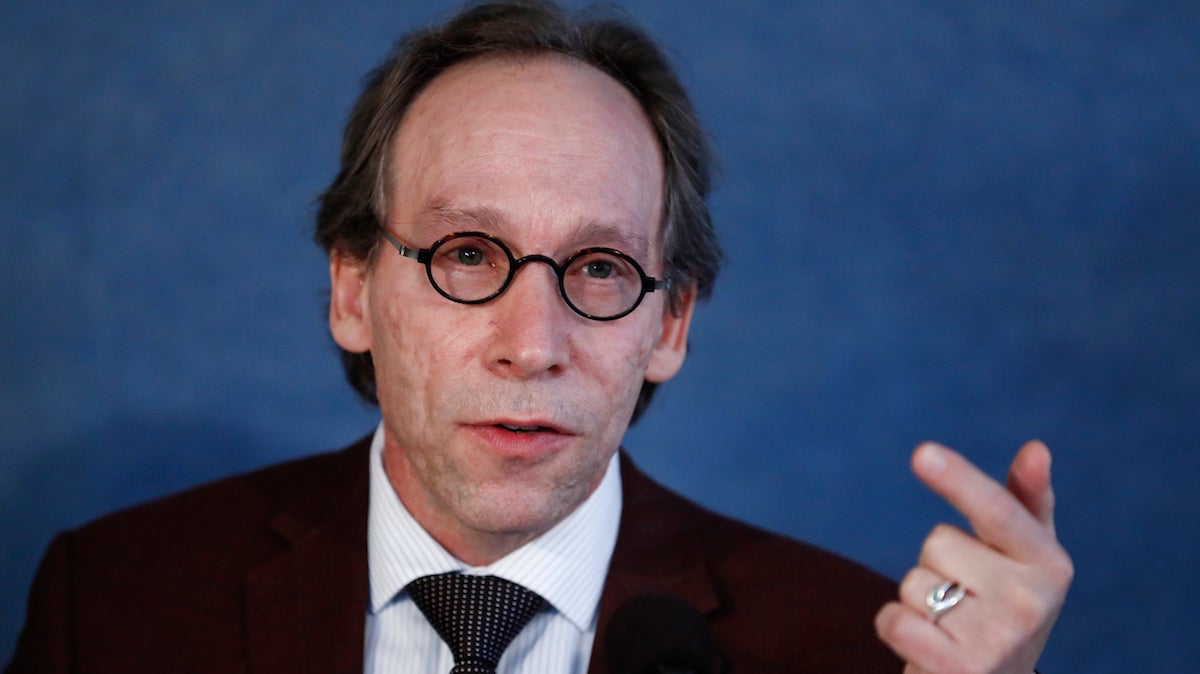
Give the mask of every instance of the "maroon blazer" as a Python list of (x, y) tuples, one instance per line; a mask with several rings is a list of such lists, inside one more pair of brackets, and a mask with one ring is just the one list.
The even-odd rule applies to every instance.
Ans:
[[(26, 622), (7, 672), (113, 672), (361, 673), (368, 588), (366, 529), (368, 502), (368, 438), (342, 451), (305, 458), (225, 480), (117, 513), (55, 538), (34, 579)], [(626, 600), (642, 594), (671, 594), (683, 598), (704, 615), (727, 672), (900, 672), (901, 664), (873, 634), (873, 613), (896, 592), (893, 582), (822, 550), (765, 532), (706, 511), (651, 481), (622, 455), (624, 505), (618, 539), (601, 600), (599, 627), (589, 672), (607, 672), (603, 646), (609, 618)]]

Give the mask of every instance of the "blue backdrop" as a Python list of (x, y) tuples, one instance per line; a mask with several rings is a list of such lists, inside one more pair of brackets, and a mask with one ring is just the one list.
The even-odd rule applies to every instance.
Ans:
[[(925, 437), (953, 444), (998, 476), (1021, 441), (1040, 436), (1055, 450), (1060, 534), (1077, 561), (1078, 577), (1042, 667), (1051, 672), (1186, 671), (1196, 664), (1200, 500), (1192, 489), (1200, 478), (1200, 271), (1200, 5), (1190, 0), (863, 2), (643, 2), (629, 8), (671, 51), (714, 138), (725, 169), (712, 205), (730, 259), (714, 299), (698, 316), (690, 361), (627, 441), (636, 459), (662, 480), (710, 506), (851, 555), (895, 577), (904, 573), (929, 527), (951, 514), (907, 473), (908, 451)], [(324, 259), (309, 241), (314, 199), (335, 171), (340, 129), (363, 76), (402, 31), (446, 14), (452, 5), (438, 2), (132, 2), (25, 1), (0, 4), (0, 218), (0, 663), (10, 656), (34, 566), (52, 533), (116, 508), (248, 467), (342, 445), (371, 429), (375, 418), (345, 387), (323, 320)]]

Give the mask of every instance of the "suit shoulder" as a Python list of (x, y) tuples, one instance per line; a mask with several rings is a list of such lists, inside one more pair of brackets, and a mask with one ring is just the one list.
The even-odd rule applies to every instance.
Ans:
[(76, 546), (85, 549), (93, 545), (118, 546), (122, 544), (145, 546), (148, 540), (163, 542), (178, 533), (186, 532), (187, 536), (196, 539), (220, 539), (261, 527), (266, 520), (282, 510), (294, 513), (303, 520), (320, 519), (325, 511), (338, 506), (356, 482), (366, 483), (368, 438), (342, 450), (306, 456), (218, 480), (108, 514), (82, 526), (71, 534)]
[(367, 443), (363, 441), (343, 451), (301, 458), (225, 479), (110, 514), (54, 539), (40, 567), (31, 590), (26, 625), (19, 642), (17, 658), (24, 671), (41, 671), (40, 662), (65, 663), (80, 671), (168, 671), (182, 662), (196, 663), (196, 671), (244, 671), (248, 622), (247, 600), (252, 587), (267, 587), (261, 579), (272, 564), (314, 558), (307, 550), (329, 550), (322, 559), (335, 559), (335, 564), (319, 565), (366, 595), (365, 544), (367, 500)]
[(689, 532), (705, 550), (712, 563), (723, 567), (753, 564), (756, 575), (783, 574), (842, 579), (875, 587), (889, 594), (894, 591), (895, 583), (878, 573), (846, 557), (806, 542), (789, 537), (711, 510), (659, 484), (630, 465), (628, 469), (623, 466), (623, 479), (632, 484), (626, 490), (626, 499), (634, 498), (638, 512), (651, 512), (674, 527), (681, 527)]
[(886, 598), (894, 597), (895, 583), (877, 572), (847, 557), (807, 542), (774, 532), (701, 506), (682, 496), (672, 493), (681, 503), (680, 508), (690, 509), (699, 524), (700, 540), (712, 563), (727, 571), (742, 571), (744, 576), (763, 583), (785, 582), (793, 586), (810, 584), (823, 591), (831, 586), (850, 585)]
[(623, 565), (667, 576), (678, 570), (700, 566), (707, 587), (711, 589), (712, 604), (702, 600), (696, 607), (704, 611), (719, 649), (741, 671), (899, 672), (902, 666), (874, 633), (874, 614), (897, 594), (895, 582), (856, 562), (835, 553), (714, 512), (658, 484), (629, 464), (621, 466), (626, 498), (624, 541), (613, 557)]

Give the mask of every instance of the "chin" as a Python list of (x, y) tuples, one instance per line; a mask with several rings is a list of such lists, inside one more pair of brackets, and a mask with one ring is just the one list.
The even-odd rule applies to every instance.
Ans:
[(545, 492), (538, 490), (531, 493), (529, 489), (515, 490), (510, 486), (490, 494), (477, 492), (460, 505), (466, 521), (470, 522), (478, 530), (500, 535), (527, 535), (534, 537), (550, 529), (569, 515), (587, 498), (588, 492), (578, 490)]

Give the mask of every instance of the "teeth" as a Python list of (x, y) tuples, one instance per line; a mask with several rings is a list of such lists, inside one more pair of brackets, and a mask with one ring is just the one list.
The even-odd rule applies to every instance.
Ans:
[(500, 426), (508, 430), (515, 432), (534, 432), (538, 431), (540, 427), (535, 426), (529, 427), (516, 426), (505, 424), (500, 424)]

